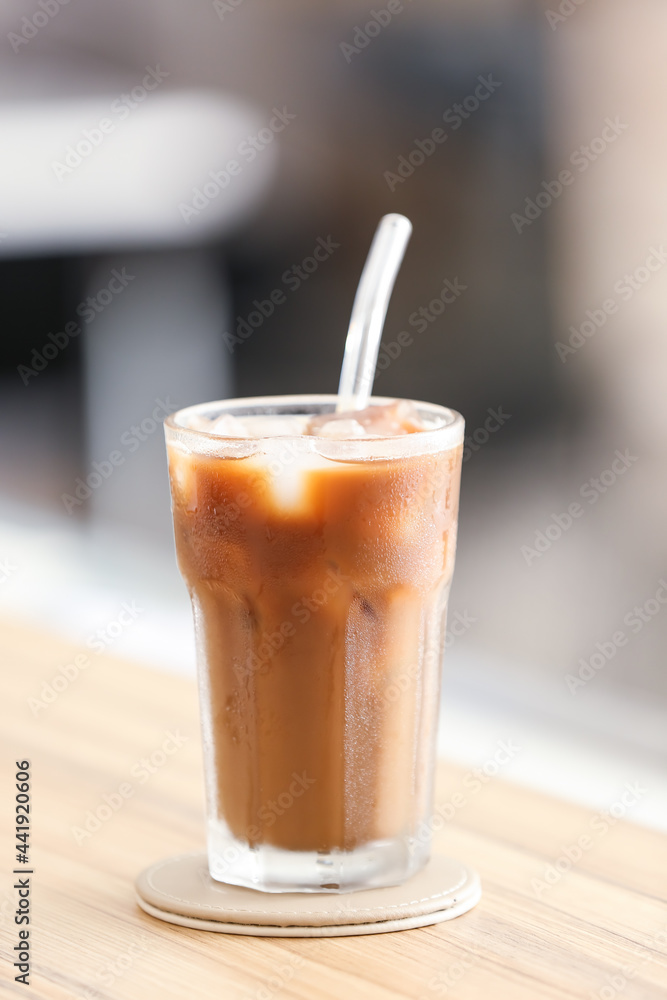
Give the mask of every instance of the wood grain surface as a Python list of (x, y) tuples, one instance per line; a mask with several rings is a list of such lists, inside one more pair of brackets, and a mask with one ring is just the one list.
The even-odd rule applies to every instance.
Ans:
[[(195, 683), (88, 651), (88, 661), (47, 706), (44, 697), (53, 681), (80, 651), (52, 636), (6, 622), (0, 628), (2, 660), (2, 794), (0, 917), (1, 926), (0, 989), (5, 995), (61, 1000), (147, 1000), (184, 997), (265, 1000), (346, 1000), (456, 997), (460, 1000), (553, 1000), (567, 998), (650, 1000), (667, 997), (667, 845), (660, 834), (511, 785), (495, 777), (483, 781), (458, 767), (441, 764), (436, 799), (442, 818), (435, 840), (439, 849), (477, 868), (482, 878), (484, 898), (470, 914), (434, 927), (369, 937), (322, 940), (248, 938), (181, 929), (146, 916), (135, 903), (133, 880), (139, 871), (159, 858), (204, 847), (202, 768)], [(31, 985), (14, 982), (13, 949), (18, 942), (15, 878), (14, 761), (31, 760)], [(106, 804), (98, 829), (86, 836), (85, 818)]]

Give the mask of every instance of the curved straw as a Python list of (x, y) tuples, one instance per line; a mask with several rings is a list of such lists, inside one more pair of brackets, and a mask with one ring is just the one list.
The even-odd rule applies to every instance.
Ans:
[(346, 342), (338, 393), (337, 412), (364, 409), (367, 405), (371, 394), (383, 326), (394, 283), (412, 231), (412, 225), (406, 217), (398, 214), (388, 214), (381, 219), (375, 234), (361, 277), (354, 301)]

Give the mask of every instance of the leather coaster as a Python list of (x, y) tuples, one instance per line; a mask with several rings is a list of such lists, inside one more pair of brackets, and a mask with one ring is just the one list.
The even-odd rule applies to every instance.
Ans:
[(150, 915), (171, 923), (191, 928), (226, 933), (261, 936), (304, 937), (325, 937), (381, 933), (430, 925), (459, 916), (475, 906), (481, 895), (480, 880), (474, 871), (449, 858), (435, 855), (424, 869), (402, 885), (343, 893), (267, 893), (217, 882), (210, 878), (205, 852), (174, 856), (150, 867), (137, 878), (136, 887), (139, 906)]

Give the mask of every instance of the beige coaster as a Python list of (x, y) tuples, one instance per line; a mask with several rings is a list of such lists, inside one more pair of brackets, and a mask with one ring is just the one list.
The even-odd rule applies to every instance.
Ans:
[(381, 933), (430, 925), (459, 916), (472, 908), (480, 899), (481, 889), (477, 873), (453, 860), (436, 854), (422, 871), (400, 886), (343, 893), (267, 893), (220, 883), (211, 879), (204, 852), (173, 857), (152, 866), (141, 873), (136, 882), (138, 902), (145, 912), (164, 921), (192, 928), (227, 933), (259, 936), (322, 937)]

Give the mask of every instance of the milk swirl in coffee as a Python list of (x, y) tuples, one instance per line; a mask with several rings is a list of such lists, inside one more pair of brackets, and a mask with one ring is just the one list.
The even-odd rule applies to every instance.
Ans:
[(306, 856), (321, 873), (307, 889), (345, 888), (396, 881), (422, 866), (429, 853), (417, 834), (430, 815), (445, 610), (454, 563), (462, 441), (462, 419), (444, 408), (401, 401), (376, 403), (359, 412), (336, 414), (331, 405), (304, 402), (284, 407), (220, 404), (218, 413), (198, 406), (169, 418), (167, 432), (177, 555), (192, 600), (197, 633), (210, 820), (210, 849), (220, 862), (211, 869), (215, 878), (247, 884), (268, 865), (279, 888), (279, 865)]

